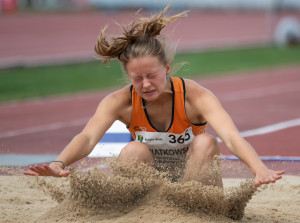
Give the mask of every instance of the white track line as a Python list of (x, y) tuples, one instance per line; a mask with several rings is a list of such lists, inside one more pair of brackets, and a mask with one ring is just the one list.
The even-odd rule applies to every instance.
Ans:
[(251, 136), (260, 135), (266, 134), (278, 131), (289, 128), (293, 127), (298, 126), (300, 125), (300, 118), (296, 118), (298, 119), (295, 119), (278, 123), (262, 127), (254, 129), (241, 132), (241, 134), (243, 137), (247, 137)]
[[(242, 137), (247, 137), (266, 134), (271, 133), (285, 129), (297, 126), (300, 126), (300, 118), (298, 118), (296, 119), (290, 120), (274, 124), (265, 126), (258, 128), (241, 132), (240, 133)], [(220, 142), (222, 142), (223, 141), (219, 138), (216, 139)]]

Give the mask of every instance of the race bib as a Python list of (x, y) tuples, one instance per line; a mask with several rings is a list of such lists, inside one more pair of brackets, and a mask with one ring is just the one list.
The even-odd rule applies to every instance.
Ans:
[(169, 133), (165, 132), (152, 132), (140, 131), (136, 132), (136, 140), (143, 143), (147, 145), (151, 152), (156, 163), (166, 164), (170, 163), (170, 164), (178, 162), (182, 162), (185, 160), (186, 154), (192, 141), (194, 137), (192, 131), (192, 127), (190, 127), (180, 134)]

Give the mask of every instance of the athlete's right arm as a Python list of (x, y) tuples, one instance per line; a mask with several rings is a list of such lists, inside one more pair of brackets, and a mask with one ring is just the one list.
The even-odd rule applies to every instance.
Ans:
[[(57, 158), (56, 161), (61, 161), (67, 166), (85, 157), (90, 154), (92, 150), (112, 124), (117, 120), (123, 119), (124, 115), (121, 113), (128, 111), (127, 107), (128, 107), (130, 99), (129, 89), (126, 87), (105, 97), (100, 103), (95, 113), (82, 131), (82, 132), (75, 136), (69, 144), (65, 148)], [(68, 171), (63, 170), (63, 164), (59, 162), (53, 162), (48, 166), (47, 164), (30, 166), (29, 169), (32, 171), (28, 171), (22, 172), (26, 175), (39, 176), (54, 176), (58, 177), (70, 175)]]

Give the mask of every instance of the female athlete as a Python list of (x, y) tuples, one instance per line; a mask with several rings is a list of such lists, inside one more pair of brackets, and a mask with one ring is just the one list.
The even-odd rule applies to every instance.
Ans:
[(117, 58), (121, 64), (129, 79), (132, 84), (105, 97), (100, 103), (95, 113), (81, 133), (74, 137), (53, 163), (48, 164), (30, 166), (30, 171), (24, 171), (25, 175), (62, 177), (69, 175), (69, 171), (64, 170), (65, 166), (69, 165), (87, 156), (114, 122), (118, 120), (125, 124), (132, 135), (134, 141), (128, 143), (121, 151), (118, 157), (118, 161), (123, 162), (134, 161), (148, 164), (158, 169), (166, 166), (170, 171), (176, 167), (183, 169), (180, 177), (184, 180), (200, 180), (204, 183), (222, 187), (221, 172), (211, 171), (213, 161), (220, 153), (216, 138), (206, 133), (206, 126), (210, 125), (231, 152), (250, 167), (255, 177), (254, 182), (255, 186), (274, 182), (282, 177), (283, 171), (275, 171), (267, 168), (250, 145), (242, 138), (232, 120), (218, 100), (211, 92), (192, 80), (170, 76), (172, 55), (166, 49), (164, 42), (160, 38), (161, 30), (178, 18), (185, 16), (185, 12), (169, 17), (165, 17), (168, 7), (150, 18), (138, 18), (133, 21), (130, 26), (120, 26), (123, 30), (122, 35), (113, 37), (108, 41), (105, 34), (105, 28), (101, 30), (95, 49), (96, 53), (101, 56), (104, 63), (108, 62), (113, 58)]

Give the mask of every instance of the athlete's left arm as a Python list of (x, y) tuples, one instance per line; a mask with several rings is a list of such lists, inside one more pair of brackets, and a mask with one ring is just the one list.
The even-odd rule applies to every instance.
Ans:
[(251, 169), (255, 176), (255, 180), (254, 182), (255, 186), (259, 186), (262, 184), (267, 184), (271, 182), (275, 182), (276, 180), (280, 179), (284, 171), (276, 171), (268, 169), (263, 163), (255, 151), (249, 143), (241, 136), (239, 132), (228, 113), (224, 109), (218, 99), (208, 90), (200, 86), (194, 81), (186, 80), (186, 97), (193, 109), (194, 109), (198, 112), (199, 116), (203, 117), (223, 141), (229, 150), (236, 156), (248, 165)]

